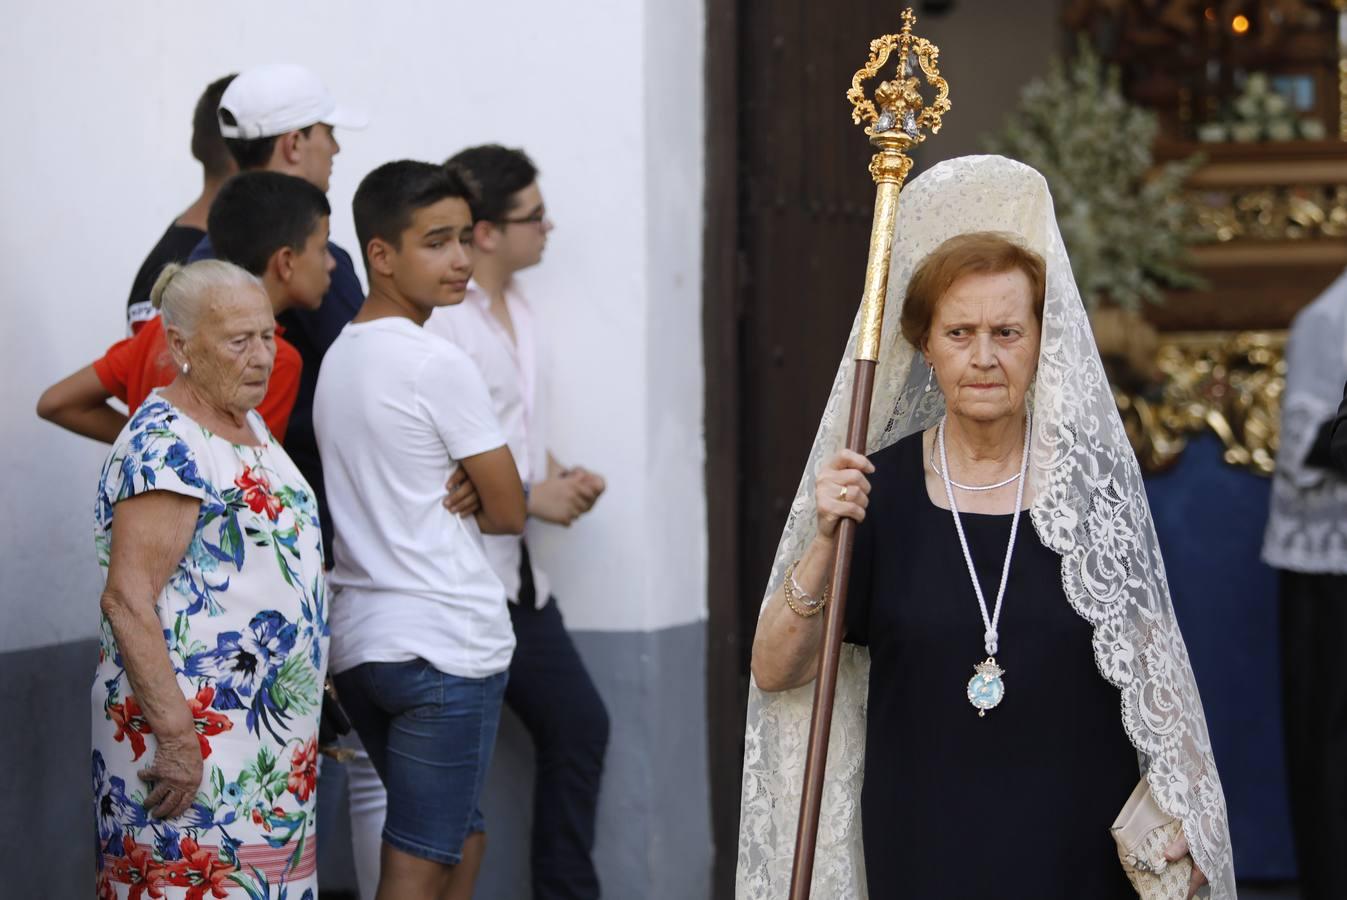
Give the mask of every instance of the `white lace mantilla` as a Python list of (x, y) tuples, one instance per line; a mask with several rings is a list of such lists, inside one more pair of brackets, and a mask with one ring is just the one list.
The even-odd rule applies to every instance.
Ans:
[(1334, 472), (1305, 465), (1306, 457), (1322, 424), (1335, 416), (1347, 375), (1347, 274), (1343, 275), (1295, 318), (1286, 350), (1287, 374), (1283, 396), (1278, 451), (1262, 557), (1270, 566), (1310, 574), (1347, 574), (1347, 479)]
[[(1011, 232), (1047, 260), (1046, 298), (1037, 381), (1032, 397), (1035, 425), (1030, 473), (1031, 517), (1040, 540), (1062, 556), (1062, 581), (1071, 604), (1094, 628), (1093, 650), (1101, 675), (1119, 689), (1121, 722), (1143, 760), (1143, 769), (1159, 807), (1182, 820), (1194, 860), (1210, 878), (1212, 898), (1234, 898), (1236, 891), (1225, 806), (1194, 676), (1175, 616), (1140, 471), (1115, 406), (1061, 238), (1044, 178), (1028, 166), (1001, 157), (977, 155), (943, 162), (913, 181), (903, 192), (894, 243), (868, 444), (871, 453), (936, 423), (944, 409), (940, 391), (925, 392), (929, 369), (901, 335), (897, 323), (906, 286), (916, 264), (950, 236), (975, 231)], [(814, 686), (773, 694), (763, 692), (750, 687), (741, 812), (737, 891), (738, 900), (778, 900), (788, 893)], [(842, 654), (811, 896), (826, 900), (867, 897), (861, 839), (860, 794), (863, 771), (869, 656), (866, 650), (846, 644)], [(801, 556), (815, 532), (814, 479), (823, 462), (844, 445), (857, 330), (854, 326), (776, 554), (765, 596), (780, 585), (786, 567)], [(1024, 873), (1005, 873), (1009, 883)]]

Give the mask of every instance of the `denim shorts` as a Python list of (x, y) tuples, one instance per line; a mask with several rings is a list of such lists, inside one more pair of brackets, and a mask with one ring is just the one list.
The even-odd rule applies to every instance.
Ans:
[(464, 842), (470, 834), (486, 830), (479, 803), (495, 740), (508, 673), (504, 672), (476, 680), (443, 673), (421, 658), (407, 662), (363, 664), (334, 676), (341, 701), (388, 793), (383, 839), (389, 846), (414, 856), (449, 865), (461, 863)]

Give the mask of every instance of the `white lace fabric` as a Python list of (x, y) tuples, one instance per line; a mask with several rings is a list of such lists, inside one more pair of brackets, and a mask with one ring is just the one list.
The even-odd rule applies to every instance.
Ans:
[(1347, 375), (1347, 273), (1343, 274), (1318, 298), (1299, 313), (1293, 323), (1286, 351), (1287, 373), (1283, 396), (1278, 449), (1262, 557), (1272, 567), (1311, 574), (1347, 574), (1347, 479), (1334, 472), (1305, 465), (1305, 459), (1322, 424), (1335, 416)]
[[(917, 263), (949, 237), (973, 231), (1007, 231), (1043, 256), (1047, 264), (1046, 298), (1033, 404), (1034, 430), (1028, 485), (1032, 523), (1041, 541), (1062, 557), (1062, 583), (1073, 608), (1093, 626), (1093, 649), (1100, 674), (1119, 689), (1121, 718), (1159, 807), (1182, 821), (1194, 861), (1210, 877), (1212, 898), (1234, 898), (1236, 890), (1224, 799), (1192, 670), (1176, 621), (1141, 474), (1119, 418), (1059, 232), (1046, 182), (1035, 170), (1000, 156), (973, 156), (942, 162), (905, 187), (900, 202), (867, 447), (870, 454), (935, 424), (945, 409), (939, 390), (925, 391), (929, 370), (921, 355), (901, 337), (898, 321), (906, 285)], [(748, 705), (736, 896), (741, 900), (778, 900), (788, 893), (813, 696), (813, 685), (769, 695), (751, 685)], [(864, 648), (843, 646), (811, 895), (826, 900), (867, 897), (859, 801), (864, 764), (869, 656)], [(824, 462), (844, 445), (857, 330), (854, 325), (775, 557), (765, 596), (770, 596), (815, 535), (814, 481)], [(1024, 874), (1007, 872), (1008, 883)]]

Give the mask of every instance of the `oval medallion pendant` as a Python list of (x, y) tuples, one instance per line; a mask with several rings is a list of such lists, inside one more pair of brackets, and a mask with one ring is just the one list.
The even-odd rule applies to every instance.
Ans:
[(984, 717), (986, 711), (995, 707), (1002, 701), (1005, 691), (1003, 680), (1004, 670), (998, 666), (993, 657), (988, 657), (985, 661), (975, 666), (975, 674), (968, 683), (967, 694), (969, 701), (978, 711), (980, 717)]

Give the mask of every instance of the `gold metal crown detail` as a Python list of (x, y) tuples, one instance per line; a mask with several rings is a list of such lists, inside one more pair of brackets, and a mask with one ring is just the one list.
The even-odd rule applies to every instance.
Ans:
[[(909, 7), (902, 13), (903, 27), (898, 34), (885, 35), (871, 41), (869, 58), (865, 66), (856, 72), (846, 96), (853, 106), (852, 117), (855, 124), (866, 123), (865, 132), (870, 137), (900, 128), (912, 144), (920, 143), (927, 135), (939, 132), (943, 114), (949, 111), (948, 84), (940, 75), (938, 67), (939, 49), (927, 39), (916, 36), (911, 32), (917, 18)], [(896, 50), (898, 57), (898, 70), (895, 78), (881, 82), (874, 92), (873, 100), (867, 97), (863, 84), (876, 76)], [(929, 106), (922, 97), (919, 74), (924, 76), (926, 84), (936, 92)]]

